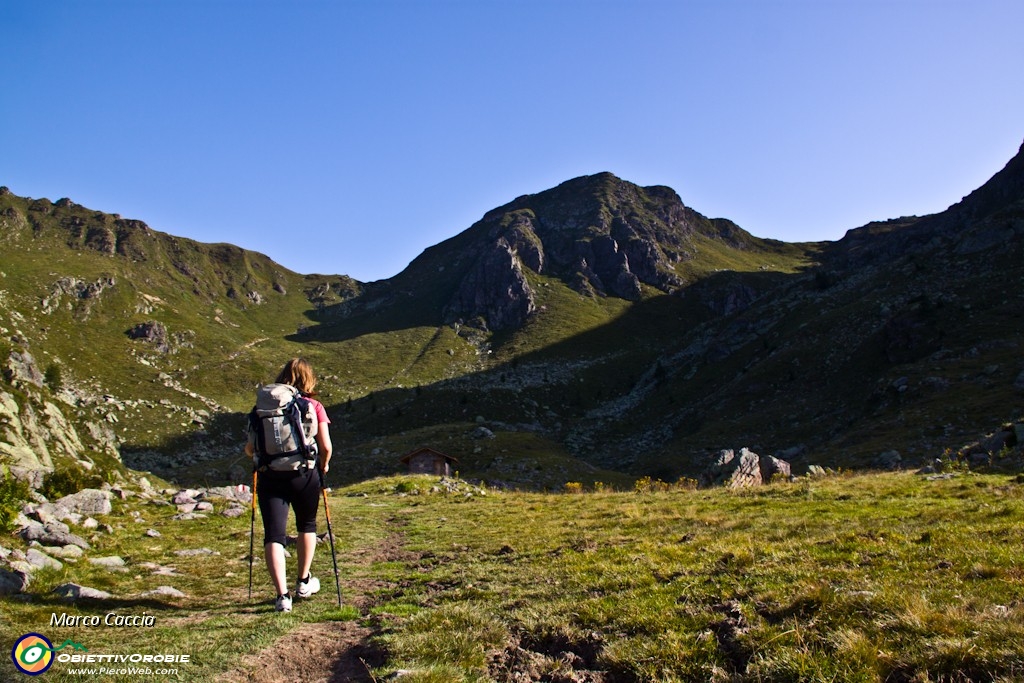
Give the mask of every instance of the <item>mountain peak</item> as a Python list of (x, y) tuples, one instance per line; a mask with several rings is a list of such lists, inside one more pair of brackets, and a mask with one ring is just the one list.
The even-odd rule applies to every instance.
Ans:
[(488, 213), (466, 232), (477, 236), (471, 248), (475, 254), (453, 300), (444, 313), (448, 322), (480, 320), (491, 330), (520, 326), (535, 309), (534, 296), (523, 269), (563, 280), (579, 293), (591, 296), (614, 296), (633, 301), (640, 299), (644, 285), (668, 293), (684, 284), (674, 266), (694, 256), (693, 234), (711, 228), (709, 220), (684, 206), (678, 195), (668, 187), (658, 186), (643, 188), (607, 172), (570, 179), (549, 190), (520, 197)]

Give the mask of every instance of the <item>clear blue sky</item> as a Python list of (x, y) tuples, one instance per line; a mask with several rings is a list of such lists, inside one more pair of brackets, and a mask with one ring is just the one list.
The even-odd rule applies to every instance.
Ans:
[(346, 1), (192, 0), (0, 0), (0, 183), (22, 196), (70, 199), (94, 209), (145, 221), (155, 229), (207, 242), (228, 242), (259, 251), (298, 273), (348, 274), (363, 282), (393, 276), (422, 250), (467, 228), (491, 208), (581, 175), (607, 171), (642, 185), (667, 185), (705, 216), (730, 218), (755, 235), (791, 241), (833, 240), (867, 221), (943, 210), (991, 177), (1016, 153), (1024, 137), (1024, 0), (375, 0)]

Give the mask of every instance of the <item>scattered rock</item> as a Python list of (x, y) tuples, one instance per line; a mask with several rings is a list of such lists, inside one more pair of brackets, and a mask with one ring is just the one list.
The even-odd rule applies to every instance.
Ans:
[(69, 532), (68, 527), (58, 522), (44, 525), (37, 522), (33, 522), (21, 530), (21, 537), (28, 542), (37, 541), (43, 545), (57, 545), (62, 546), (75, 545), (86, 550), (90, 549), (90, 544), (80, 537)]
[(117, 568), (126, 566), (126, 563), (124, 559), (118, 556), (106, 556), (108, 557), (90, 558), (89, 561), (92, 564), (109, 568)]
[(170, 597), (183, 598), (187, 595), (171, 586), (160, 586), (155, 589), (141, 593), (142, 597)]
[(220, 555), (219, 552), (203, 547), (205, 548), (176, 550), (174, 554), (183, 557), (189, 557), (207, 555)]
[(175, 493), (171, 500), (174, 505), (180, 505), (193, 504), (197, 503), (202, 494), (201, 490), (193, 489), (184, 489)]
[(199, 519), (203, 519), (207, 517), (207, 515), (201, 513), (191, 512), (185, 512), (173, 516), (172, 519), (178, 521), (189, 521)]
[(75, 560), (82, 557), (84, 553), (81, 547), (74, 545), (69, 545), (65, 546), (46, 546), (42, 550), (51, 556), (67, 560)]
[(110, 599), (112, 595), (104, 591), (88, 587), (73, 583), (69, 583), (56, 587), (53, 592), (65, 600), (72, 602), (82, 599), (88, 599), (101, 600)]
[(50, 568), (58, 570), (63, 569), (63, 564), (36, 548), (30, 548), (26, 553), (26, 561), (35, 569), (39, 569)]

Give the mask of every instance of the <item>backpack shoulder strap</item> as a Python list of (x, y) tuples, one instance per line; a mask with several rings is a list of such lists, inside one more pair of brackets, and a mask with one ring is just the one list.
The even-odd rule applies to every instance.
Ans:
[(248, 419), (249, 429), (254, 437), (255, 455), (258, 457), (266, 454), (265, 443), (265, 439), (261, 423), (261, 418), (257, 411), (255, 405), (248, 415)]
[(285, 410), (287, 414), (293, 433), (301, 437), (297, 439), (300, 452), (304, 459), (308, 460), (313, 458), (312, 450), (307, 440), (306, 431), (303, 426), (302, 421), (302, 417), (308, 408), (309, 404), (308, 400), (298, 395), (289, 405)]

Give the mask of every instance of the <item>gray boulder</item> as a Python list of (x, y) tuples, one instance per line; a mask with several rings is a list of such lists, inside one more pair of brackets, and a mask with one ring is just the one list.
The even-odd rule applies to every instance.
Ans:
[(181, 598), (186, 597), (186, 594), (170, 586), (163, 585), (158, 587), (155, 589), (142, 593), (142, 597), (174, 597)]
[(109, 491), (97, 489), (84, 489), (76, 493), (69, 495), (54, 501), (51, 505), (67, 514), (91, 515), (98, 514), (104, 515), (112, 513), (111, 495)]
[(743, 447), (738, 453), (731, 449), (721, 450), (701, 477), (701, 484), (706, 485), (723, 485), (733, 488), (738, 488), (761, 485), (770, 482), (775, 476), (791, 477), (791, 465), (786, 461), (770, 456), (761, 456)]
[(70, 532), (67, 526), (59, 522), (53, 522), (44, 525), (37, 522), (32, 522), (20, 531), (22, 538), (28, 542), (37, 541), (42, 545), (61, 546), (74, 545), (87, 550), (91, 547), (84, 539)]
[(14, 570), (0, 569), (0, 595), (9, 595), (23, 592), (28, 588), (29, 582), (29, 574)]
[(111, 598), (111, 594), (101, 590), (88, 587), (73, 583), (67, 583), (59, 586), (52, 591), (63, 599), (63, 600), (73, 602), (80, 599), (88, 599), (103, 600)]
[(902, 455), (897, 451), (893, 450), (889, 450), (878, 455), (873, 462), (873, 466), (881, 469), (890, 470), (896, 470), (900, 468), (902, 463)]
[(791, 466), (789, 462), (772, 456), (760, 456), (759, 465), (762, 482), (767, 483), (771, 482), (776, 478), (788, 480), (792, 478)]
[(62, 563), (36, 548), (31, 548), (26, 551), (26, 561), (35, 569), (53, 568), (59, 570), (63, 567)]

